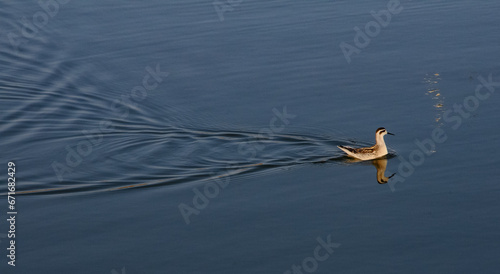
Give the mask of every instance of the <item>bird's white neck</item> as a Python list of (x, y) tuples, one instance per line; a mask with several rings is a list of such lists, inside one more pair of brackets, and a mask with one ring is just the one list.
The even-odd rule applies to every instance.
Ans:
[(376, 137), (376, 142), (377, 146), (378, 146), (382, 149), (386, 151), (387, 151), (386, 145), (384, 140), (384, 136), (382, 135), (377, 134)]

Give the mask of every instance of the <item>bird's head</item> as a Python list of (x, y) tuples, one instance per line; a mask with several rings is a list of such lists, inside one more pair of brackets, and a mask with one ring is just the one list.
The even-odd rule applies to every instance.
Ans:
[(380, 137), (387, 135), (385, 134), (393, 135), (395, 135), (391, 133), (386, 130), (385, 128), (381, 127), (376, 130), (376, 135), (378, 136), (382, 136)]

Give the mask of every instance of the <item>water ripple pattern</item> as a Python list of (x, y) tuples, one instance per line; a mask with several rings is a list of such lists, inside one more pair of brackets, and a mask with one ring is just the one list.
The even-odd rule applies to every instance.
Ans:
[[(113, 82), (105, 69), (95, 62), (86, 62), (85, 57), (75, 59), (55, 29), (48, 27), (15, 49), (9, 39), (0, 39), (0, 134), (2, 138), (0, 150), (14, 156), (4, 160), (18, 162), (18, 194), (74, 194), (152, 186), (170, 185), (207, 180), (214, 177), (259, 174), (263, 172), (342, 157), (336, 146), (340, 144), (353, 145), (350, 141), (318, 133), (317, 130), (287, 128), (287, 130), (268, 136), (260, 136), (259, 129), (223, 125), (207, 117), (200, 118), (171, 106), (157, 104), (152, 100), (145, 100), (139, 104), (129, 104), (127, 116), (111, 111), (113, 103), (123, 95), (123, 87)], [(0, 24), (9, 33), (19, 33), (22, 27), (15, 19), (26, 15), (7, 5), (1, 12)], [(303, 132), (316, 132), (309, 135)]]

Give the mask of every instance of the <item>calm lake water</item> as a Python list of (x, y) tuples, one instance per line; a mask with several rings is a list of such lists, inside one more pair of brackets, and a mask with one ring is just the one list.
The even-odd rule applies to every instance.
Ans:
[[(0, 222), (0, 273), (446, 273), (497, 273), (500, 263), (499, 143), (500, 61), (500, 2), (496, 1), (222, 1), (176, 1), (118, 2), (50, 0), (0, 4), (0, 142), (4, 171), (0, 193), (1, 219), (7, 219), (7, 162), (16, 163), (16, 267), (8, 266), (8, 221)], [(396, 136), (386, 136), (390, 157), (372, 162), (354, 162), (343, 156), (337, 145), (371, 146), (376, 128), (385, 127)]]

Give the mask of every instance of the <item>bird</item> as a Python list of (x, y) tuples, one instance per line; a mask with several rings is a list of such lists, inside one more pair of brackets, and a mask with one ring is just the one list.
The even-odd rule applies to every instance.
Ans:
[(346, 146), (339, 145), (338, 148), (345, 152), (349, 156), (361, 160), (371, 160), (379, 158), (384, 156), (388, 154), (388, 151), (384, 139), (385, 134), (394, 135), (396, 134), (389, 133), (385, 128), (381, 127), (376, 130), (375, 139), (376, 137), (376, 143), (374, 146), (363, 148), (354, 148)]

